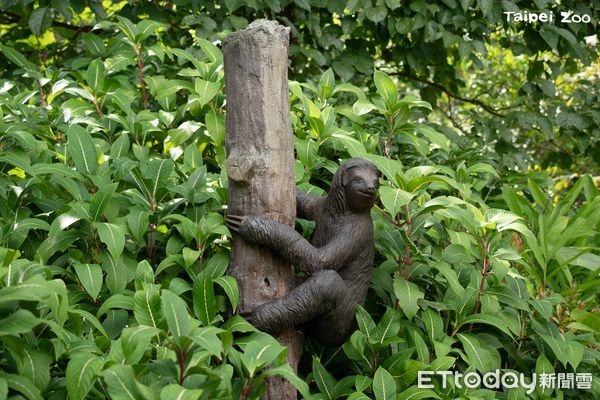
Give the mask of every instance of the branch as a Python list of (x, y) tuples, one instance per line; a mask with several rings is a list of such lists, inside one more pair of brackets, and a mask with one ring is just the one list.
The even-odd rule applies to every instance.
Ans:
[(479, 106), (489, 113), (495, 116), (500, 117), (506, 116), (498, 111), (500, 110), (494, 108), (487, 104), (479, 100), (471, 98), (467, 98), (451, 92), (451, 91), (444, 86), (436, 82), (433, 82), (407, 73), (401, 72), (397, 72), (397, 74), (418, 82), (420, 82), (436, 88), (442, 91), (448, 96), (463, 102), (474, 104)]
[[(93, 26), (82, 26), (72, 25), (64, 22), (53, 20), (51, 25), (54, 27), (60, 27), (76, 31), (77, 33), (84, 32), (88, 32), (92, 30)], [(14, 13), (7, 11), (2, 11), (2, 17), (9, 23), (19, 23), (22, 17)]]

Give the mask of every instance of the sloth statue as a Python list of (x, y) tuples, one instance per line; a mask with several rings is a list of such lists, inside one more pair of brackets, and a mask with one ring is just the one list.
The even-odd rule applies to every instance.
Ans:
[(353, 331), (355, 306), (362, 303), (366, 296), (370, 280), (374, 256), (373, 224), (370, 213), (375, 201), (379, 181), (377, 168), (370, 161), (360, 158), (352, 158), (344, 163), (334, 175), (328, 195), (324, 197), (312, 196), (297, 192), (297, 217), (315, 221), (316, 225), (310, 243), (291, 227), (262, 216), (251, 215), (243, 216), (227, 215), (226, 220), (229, 228), (250, 243), (268, 247), (306, 274), (307, 278), (285, 296), (257, 307), (248, 314), (249, 321), (260, 330), (271, 333), (276, 333), (291, 328), (302, 330), (305, 334), (328, 346), (335, 346), (344, 342)]

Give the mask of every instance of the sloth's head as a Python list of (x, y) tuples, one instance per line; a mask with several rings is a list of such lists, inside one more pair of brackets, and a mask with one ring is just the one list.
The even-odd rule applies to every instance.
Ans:
[(352, 158), (345, 162), (338, 170), (334, 176), (329, 194), (334, 196), (338, 205), (349, 211), (356, 212), (364, 212), (369, 210), (374, 204), (379, 183), (378, 171), (374, 164), (367, 160), (360, 158)]

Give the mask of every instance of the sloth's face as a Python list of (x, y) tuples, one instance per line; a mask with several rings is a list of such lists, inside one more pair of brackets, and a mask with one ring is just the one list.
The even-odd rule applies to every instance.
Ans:
[(379, 184), (379, 179), (375, 171), (364, 168), (352, 168), (346, 172), (346, 176), (344, 176), (346, 201), (349, 207), (352, 211), (357, 212), (367, 211), (373, 206)]

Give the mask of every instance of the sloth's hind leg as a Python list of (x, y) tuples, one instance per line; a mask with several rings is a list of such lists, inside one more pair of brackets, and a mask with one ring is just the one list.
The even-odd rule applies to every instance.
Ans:
[(252, 324), (260, 330), (271, 333), (276, 333), (287, 329), (301, 326), (319, 316), (326, 315), (338, 307), (345, 298), (346, 287), (344, 281), (336, 271), (330, 270), (324, 270), (314, 274), (308, 279), (295, 288), (287, 295), (281, 298), (264, 304), (254, 309), (250, 317)]

